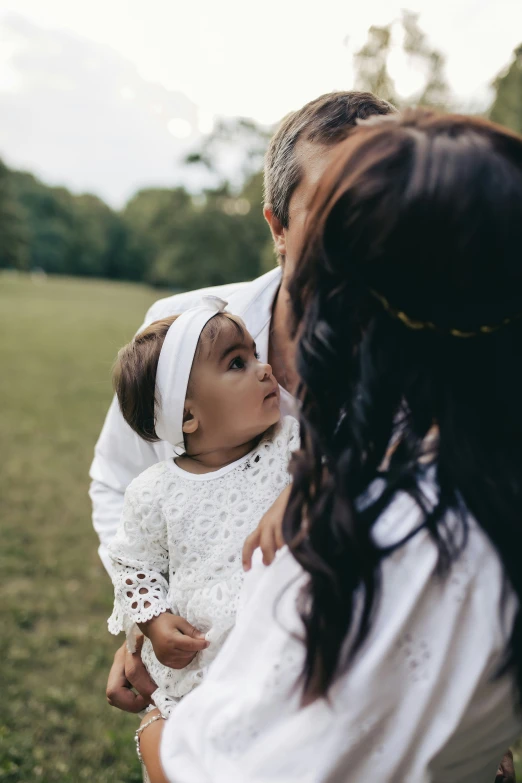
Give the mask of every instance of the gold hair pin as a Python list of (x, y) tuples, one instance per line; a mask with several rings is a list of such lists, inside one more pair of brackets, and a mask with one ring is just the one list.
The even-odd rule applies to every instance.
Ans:
[(371, 294), (380, 301), (384, 308), (390, 315), (403, 323), (408, 328), (414, 330), (429, 330), (442, 332), (452, 336), (463, 338), (469, 338), (491, 333), (496, 331), (522, 318), (522, 312), (512, 317), (503, 319), (499, 324), (483, 326), (474, 331), (465, 331), (454, 328), (444, 329), (429, 321), (421, 321), (410, 318), (407, 314), (393, 307), (385, 297), (374, 290), (370, 289)]

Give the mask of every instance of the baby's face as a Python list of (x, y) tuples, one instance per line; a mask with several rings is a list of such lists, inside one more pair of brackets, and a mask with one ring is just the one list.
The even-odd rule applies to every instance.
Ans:
[(220, 319), (219, 331), (213, 341), (203, 341), (193, 366), (190, 379), (190, 394), (185, 405), (192, 410), (198, 421), (197, 435), (207, 448), (223, 448), (241, 445), (255, 438), (279, 420), (280, 414), (279, 388), (270, 366), (258, 360), (254, 340), (238, 318)]

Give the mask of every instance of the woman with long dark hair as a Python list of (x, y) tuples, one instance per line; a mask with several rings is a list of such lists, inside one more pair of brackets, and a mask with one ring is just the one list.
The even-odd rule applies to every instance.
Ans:
[(290, 553), (284, 553), (251, 587), (249, 605), (206, 681), (176, 712), (164, 728), (162, 762), (169, 781), (382, 782), (491, 783), (501, 751), (521, 732), (522, 643), (522, 139), (478, 118), (414, 113), (364, 123), (348, 138), (318, 191), (291, 294), (298, 338), (297, 365), (301, 380), (301, 450), (295, 458), (293, 489), (283, 525)]

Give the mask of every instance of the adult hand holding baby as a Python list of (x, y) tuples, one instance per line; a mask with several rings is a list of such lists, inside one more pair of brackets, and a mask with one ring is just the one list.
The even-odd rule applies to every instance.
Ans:
[(291, 490), (291, 485), (288, 485), (281, 493), (277, 499), (264, 515), (256, 528), (246, 539), (243, 547), (242, 556), (243, 567), (246, 572), (251, 569), (253, 552), (260, 546), (263, 556), (263, 565), (270, 565), (273, 561), (277, 551), (285, 545), (282, 529), (283, 519)]
[(209, 645), (203, 634), (191, 625), (186, 619), (168, 612), (164, 612), (148, 621), (139, 625), (140, 630), (150, 639), (157, 659), (165, 666), (175, 669), (182, 669), (190, 663), (199, 651), (206, 649)]
[(136, 648), (134, 653), (130, 652), (125, 641), (117, 651), (109, 674), (106, 690), (106, 695), (109, 705), (127, 712), (136, 713), (140, 712), (153, 702), (151, 698), (157, 686), (146, 670), (141, 658), (141, 652), (144, 636), (139, 636), (136, 641)]
[[(125, 641), (116, 653), (107, 682), (106, 693), (107, 700), (110, 705), (127, 712), (139, 713), (152, 703), (152, 695), (158, 687), (147, 671), (141, 659), (141, 653), (144, 637), (140, 635), (136, 641), (135, 653), (130, 652)], [(180, 669), (188, 665), (193, 659), (199, 650), (206, 648), (209, 644), (198, 631), (183, 618), (165, 612), (147, 623), (140, 624), (141, 630), (149, 636), (158, 660), (171, 668)], [(166, 653), (164, 659), (160, 658), (164, 651)], [(158, 623), (159, 618), (168, 618)], [(151, 631), (156, 641), (151, 638)]]

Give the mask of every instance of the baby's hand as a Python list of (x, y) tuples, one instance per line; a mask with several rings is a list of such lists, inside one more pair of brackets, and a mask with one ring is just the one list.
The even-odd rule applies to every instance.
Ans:
[(246, 572), (251, 568), (252, 556), (255, 549), (261, 547), (264, 565), (269, 565), (273, 562), (276, 551), (282, 548), (285, 544), (282, 533), (282, 524), (292, 485), (288, 485), (271, 507), (264, 515), (257, 527), (248, 537), (244, 543), (242, 557), (243, 567)]
[(172, 614), (169, 612), (165, 612), (145, 623), (139, 624), (140, 629), (151, 641), (156, 657), (163, 665), (175, 669), (182, 669), (191, 662), (198, 652), (208, 647), (209, 643), (202, 634), (183, 618)]

